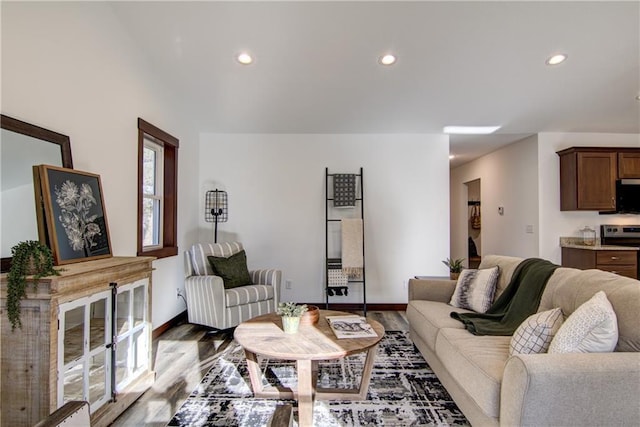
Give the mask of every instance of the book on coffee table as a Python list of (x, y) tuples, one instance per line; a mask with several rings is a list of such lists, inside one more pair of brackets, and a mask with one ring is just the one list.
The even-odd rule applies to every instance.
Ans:
[(333, 332), (338, 339), (355, 338), (369, 338), (378, 337), (372, 326), (367, 321), (365, 317), (354, 315), (348, 315), (346, 316), (327, 316), (326, 318)]

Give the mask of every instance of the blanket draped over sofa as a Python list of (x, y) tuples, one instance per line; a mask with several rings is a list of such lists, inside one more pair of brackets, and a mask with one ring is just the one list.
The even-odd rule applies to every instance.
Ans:
[(546, 260), (535, 258), (529, 258), (520, 263), (516, 268), (508, 285), (500, 296), (485, 313), (463, 313), (451, 312), (451, 317), (464, 323), (466, 329), (474, 335), (510, 336), (526, 318), (537, 311), (546, 283), (558, 266)]

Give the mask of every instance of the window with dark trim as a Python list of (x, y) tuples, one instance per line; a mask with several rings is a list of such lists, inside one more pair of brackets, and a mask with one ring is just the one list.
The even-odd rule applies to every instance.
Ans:
[(174, 137), (142, 119), (138, 118), (138, 219), (137, 254), (141, 256), (154, 256), (160, 258), (174, 256), (178, 254), (177, 239), (177, 152), (179, 145), (179, 140)]

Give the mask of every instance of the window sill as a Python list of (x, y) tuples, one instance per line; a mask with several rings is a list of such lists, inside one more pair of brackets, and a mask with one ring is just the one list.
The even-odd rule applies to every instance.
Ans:
[(171, 246), (169, 247), (163, 247), (163, 248), (146, 251), (141, 251), (136, 254), (139, 256), (151, 256), (155, 257), (159, 259), (178, 255), (178, 246)]

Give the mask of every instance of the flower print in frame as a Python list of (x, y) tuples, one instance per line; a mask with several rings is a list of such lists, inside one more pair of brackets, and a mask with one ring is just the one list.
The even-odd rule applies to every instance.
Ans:
[[(40, 233), (41, 239), (44, 235), (48, 243), (51, 247), (56, 265), (78, 262), (94, 259), (110, 257), (111, 253), (110, 241), (101, 185), (100, 176), (95, 174), (70, 169), (47, 165), (40, 165), (34, 168), (34, 183), (36, 187), (36, 194), (41, 194), (44, 207), (44, 221), (39, 221), (39, 226), (44, 226), (45, 230)], [(39, 208), (39, 216), (43, 213)]]

